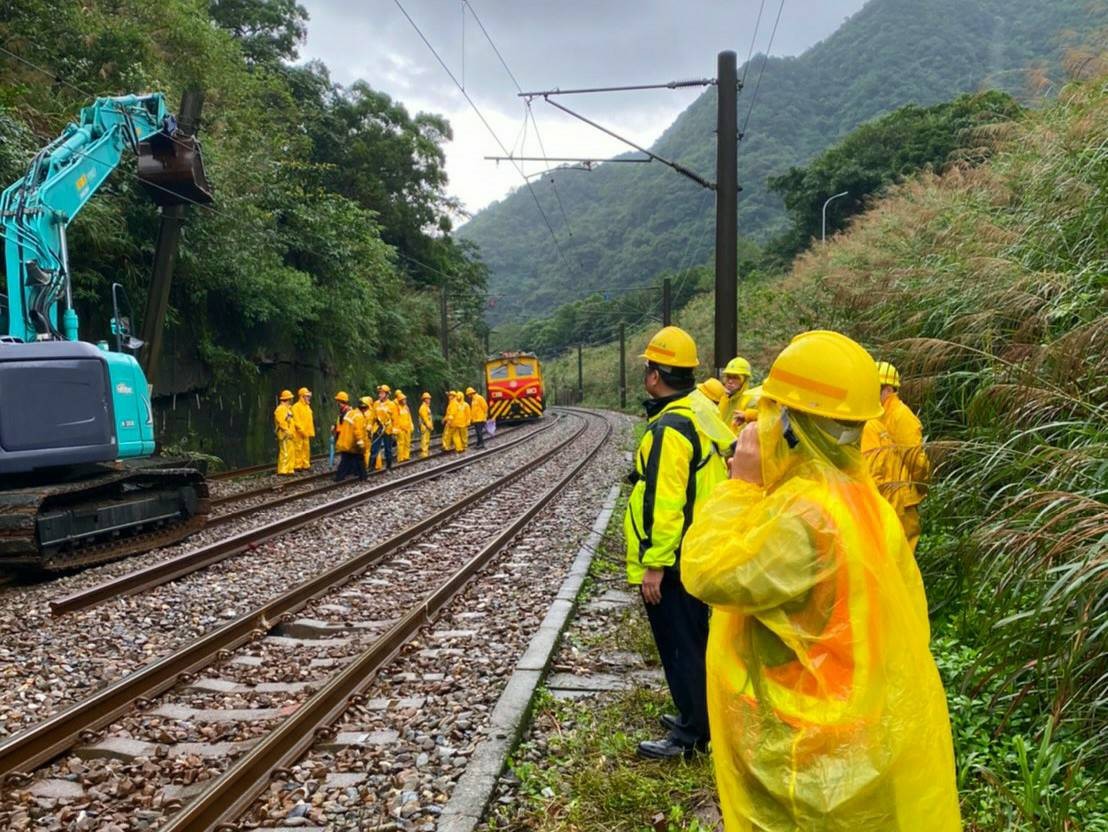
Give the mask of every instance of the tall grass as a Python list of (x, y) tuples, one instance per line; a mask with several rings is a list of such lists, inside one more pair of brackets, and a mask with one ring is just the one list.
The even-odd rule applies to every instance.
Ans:
[[(1102, 737), (1108, 714), (1108, 279), (1108, 74), (1068, 86), (1050, 106), (980, 138), (995, 147), (990, 162), (977, 168), (956, 160), (942, 174), (926, 174), (898, 187), (826, 247), (805, 254), (784, 279), (740, 290), (743, 349), (760, 368), (797, 331), (816, 326), (846, 331), (901, 368), (904, 398), (921, 412), (936, 470), (924, 511), (925, 534), (918, 553), (935, 615), (936, 648), (950, 695), (968, 829), (1108, 829), (1108, 745)], [(611, 405), (615, 365), (611, 348), (591, 351), (586, 362), (588, 399)], [(680, 322), (703, 344), (711, 344), (711, 297), (691, 302)], [(553, 374), (575, 384), (576, 361), (554, 366)], [(632, 361), (628, 384), (638, 386), (638, 361)], [(628, 340), (641, 349), (646, 329)]]

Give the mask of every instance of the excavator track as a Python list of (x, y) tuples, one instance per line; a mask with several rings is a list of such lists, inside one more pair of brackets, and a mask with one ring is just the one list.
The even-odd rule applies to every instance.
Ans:
[(176, 460), (121, 466), (98, 466), (80, 479), (0, 491), (0, 568), (39, 571), (59, 571), (97, 564), (174, 543), (202, 528), (209, 512), (208, 488), (203, 473)]

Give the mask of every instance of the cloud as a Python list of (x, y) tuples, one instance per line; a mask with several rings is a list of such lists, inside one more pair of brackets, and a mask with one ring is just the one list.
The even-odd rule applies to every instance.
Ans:
[[(733, 48), (741, 63), (748, 55), (761, 0), (684, 0), (473, 0), (463, 14), (462, 0), (400, 0), (412, 18), (485, 116), (505, 147), (511, 148), (522, 127), (524, 108), (513, 83), (478, 24), (477, 14), (523, 89), (652, 83), (714, 76), (717, 51)], [(393, 0), (301, 0), (311, 16), (301, 57), (325, 62), (337, 83), (348, 84), (360, 78), (404, 103), (410, 111), (436, 111), (450, 119), (456, 139), (446, 148), (450, 190), (473, 212), (523, 183), (510, 164), (494, 165), (481, 157), (501, 152), (498, 145)], [(570, 106), (648, 146), (701, 91), (693, 90), (617, 93), (575, 97)], [(834, 31), (865, 0), (786, 0), (772, 51), (775, 55), (797, 54)], [(569, 156), (614, 154), (628, 148), (538, 101), (534, 104), (547, 154)], [(779, 2), (766, 0), (754, 48), (756, 54), (766, 48)], [(530, 130), (525, 152), (539, 156), (538, 143)]]

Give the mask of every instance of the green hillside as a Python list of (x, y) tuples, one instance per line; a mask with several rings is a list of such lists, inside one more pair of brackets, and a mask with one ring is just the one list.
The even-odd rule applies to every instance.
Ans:
[[(904, 398), (920, 412), (936, 472), (923, 508), (924, 532), (918, 554), (932, 608), (934, 652), (947, 685), (966, 829), (975, 832), (1108, 829), (1108, 762), (1102, 736), (1108, 696), (1107, 604), (1108, 462), (1108, 59), (1075, 54), (1070, 65), (1100, 72), (1098, 79), (1062, 89), (1055, 104), (991, 131), (992, 159), (978, 167), (954, 166), (942, 175), (925, 173), (895, 188), (825, 247), (801, 256), (790, 275), (740, 287), (740, 350), (752, 360), (758, 378), (793, 333), (810, 328), (840, 328), (901, 368)], [(586, 402), (616, 405), (618, 354), (610, 345), (585, 351)], [(709, 364), (713, 298), (706, 293), (689, 304), (675, 320), (695, 335)], [(642, 397), (637, 358), (656, 323), (628, 337), (629, 404)], [(547, 363), (547, 382), (563, 390), (576, 385), (576, 356)]]
[[(1079, 33), (1108, 23), (1108, 5), (1078, 0), (872, 0), (835, 33), (797, 58), (770, 58), (740, 152), (740, 233), (763, 239), (784, 228), (785, 216), (780, 197), (769, 192), (766, 180), (806, 161), (864, 121), (908, 103), (931, 104), (983, 87), (1006, 90), (1025, 100), (1030, 94), (1028, 69), (1038, 79), (1061, 77), (1056, 67), (1064, 46)], [(709, 259), (713, 243), (714, 195), (665, 167), (652, 165), (605, 165), (590, 175), (577, 172), (554, 174), (569, 224), (567, 229), (549, 183), (534, 186), (572, 267), (568, 270), (555, 251), (548, 232), (527, 190), (517, 191), (482, 211), (457, 232), (478, 244), (490, 271), (489, 291), (496, 303), (487, 315), (492, 324), (547, 314), (561, 304), (587, 293), (649, 283), (661, 272), (683, 269)], [(663, 134), (653, 149), (714, 179), (715, 88), (698, 98)], [(753, 90), (739, 96), (740, 128)], [(747, 81), (751, 89), (763, 61), (755, 56)]]

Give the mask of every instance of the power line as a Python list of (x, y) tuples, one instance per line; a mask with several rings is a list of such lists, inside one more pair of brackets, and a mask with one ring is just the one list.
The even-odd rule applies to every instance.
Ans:
[(779, 8), (764, 57), (763, 61), (755, 86), (752, 96), (750, 105), (747, 112), (742, 129), (739, 133), (740, 141), (745, 134), (757, 99), (760, 86), (770, 55), (775, 37), (781, 17), (785, 0), (780, 0)]
[[(555, 174), (552, 172), (549, 181), (551, 185), (568, 234), (571, 238), (573, 236), (568, 217), (557, 186)], [(526, 112), (530, 117), (535, 129), (535, 134), (539, 145), (540, 151), (544, 157), (547, 155), (544, 144), (542, 140), (530, 101), (526, 101)]]
[[(394, 0), (396, 5), (434, 56), (440, 65), (456, 86), (492, 137), (503, 152), (508, 155), (507, 149), (480, 109), (466, 91), (404, 7), (400, 0)], [(527, 178), (521, 168), (513, 160), (513, 165), (521, 177), (547, 227), (559, 255), (566, 267), (571, 271), (575, 271), (570, 264), (563, 250), (550, 221), (531, 183)]]
[[(512, 81), (519, 93), (523, 92), (522, 87), (471, 3), (467, 0), (462, 0), (463, 4), (468, 8), (505, 71)], [(551, 185), (568, 235), (572, 237), (572, 230), (557, 185), (555, 177), (552, 175), (549, 181)], [(535, 134), (541, 153), (544, 157), (547, 155), (541, 134), (529, 100), (526, 103), (526, 110), (524, 120), (525, 126), (528, 116), (534, 128)]]
[(746, 77), (748, 72), (751, 60), (753, 56), (753, 52), (765, 4), (765, 0), (761, 0), (759, 9), (748, 52), (748, 56), (744, 65), (743, 74), (740, 83), (740, 87), (745, 86)]

